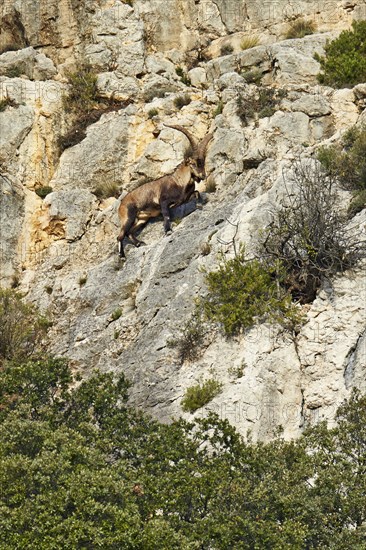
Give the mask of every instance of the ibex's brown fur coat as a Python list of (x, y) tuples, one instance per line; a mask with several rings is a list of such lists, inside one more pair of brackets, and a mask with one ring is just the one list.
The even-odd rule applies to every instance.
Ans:
[(182, 132), (188, 137), (192, 147), (192, 155), (182, 162), (173, 173), (144, 184), (127, 194), (121, 201), (118, 212), (121, 223), (121, 231), (118, 237), (120, 257), (125, 258), (123, 240), (127, 235), (136, 247), (143, 243), (136, 238), (136, 232), (139, 227), (147, 222), (151, 217), (155, 217), (162, 213), (164, 220), (164, 227), (165, 233), (169, 233), (171, 228), (169, 208), (186, 202), (196, 193), (199, 197), (192, 176), (198, 179), (205, 179), (204, 162), (207, 144), (212, 137), (212, 133), (205, 137), (200, 144), (196, 145), (191, 135), (183, 128), (179, 126), (170, 126)]

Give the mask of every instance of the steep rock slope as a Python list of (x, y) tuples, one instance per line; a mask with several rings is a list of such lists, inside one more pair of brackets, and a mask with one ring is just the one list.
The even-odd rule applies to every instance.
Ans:
[[(321, 418), (332, 419), (336, 408), (354, 385), (365, 390), (366, 284), (363, 266), (322, 288), (313, 304), (304, 308), (307, 320), (296, 340), (274, 326), (258, 325), (234, 341), (213, 334), (200, 360), (180, 364), (176, 351), (169, 345), (192, 315), (195, 298), (206, 293), (202, 268), (215, 269), (218, 253), (233, 255), (233, 237), (251, 249), (286, 191), (284, 177), (295, 159), (309, 157), (319, 145), (338, 138), (342, 131), (365, 118), (362, 110), (363, 90), (334, 90), (315, 83), (319, 67), (312, 55), (323, 52), (324, 43), (350, 24), (351, 19), (362, 17), (363, 2), (343, 2), (301, 2), (295, 9), (285, 2), (268, 5), (269, 14), (254, 1), (240, 4), (229, 2), (172, 2), (171, 18), (165, 20), (158, 2), (137, 2), (131, 7), (120, 2), (87, 2), (80, 4), (3, 3), (3, 44), (16, 39), (24, 49), (0, 55), (1, 97), (12, 100), (0, 114), (2, 148), (1, 159), (1, 282), (7, 286), (19, 280), (21, 290), (53, 319), (51, 337), (53, 352), (69, 356), (74, 368), (86, 375), (94, 368), (125, 372), (132, 383), (131, 400), (165, 422), (181, 413), (181, 399), (187, 387), (214, 374), (223, 384), (223, 392), (197, 415), (213, 409), (236, 425), (243, 434), (250, 430), (254, 438), (269, 439), (280, 423), (287, 438), (298, 435), (305, 424)], [(98, 200), (93, 192), (100, 183), (117, 182), (125, 192), (140, 182), (172, 171), (182, 158), (189, 143), (182, 134), (165, 127), (164, 123), (185, 125), (200, 139), (210, 130), (215, 132), (205, 161), (209, 179), (200, 187), (215, 186), (202, 210), (196, 210), (176, 224), (172, 235), (165, 238), (160, 220), (149, 224), (142, 235), (148, 246), (137, 249), (127, 247), (127, 263), (121, 264), (117, 258), (117, 200)], [(68, 122), (61, 96), (67, 90), (66, 69), (84, 58), (97, 70), (99, 94), (127, 102), (88, 127), (84, 140), (60, 154), (58, 140)], [(245, 101), (259, 91), (242, 76), (248, 71), (260, 71), (263, 84), (284, 92), (268, 117), (239, 116), (238, 95)], [(300, 13), (316, 18), (320, 33), (294, 40), (280, 40), (289, 22)], [(242, 37), (254, 31), (260, 36), (262, 44), (243, 52), (239, 46)], [(366, 215), (364, 210), (351, 221), (360, 235), (365, 235)], [(184, 93), (189, 94), (191, 102), (179, 110), (173, 101)], [(191, 78), (192, 85), (183, 82), (175, 69), (182, 64)], [(34, 192), (39, 185), (53, 187), (44, 201)], [(234, 49), (230, 55), (220, 56), (220, 46), (229, 40)], [(22, 62), (18, 76), (8, 71)], [(233, 379), (233, 370), (241, 369), (243, 376)], [(189, 69), (202, 53), (202, 59), (196, 67)], [(36, 21), (34, 10), (41, 15)]]

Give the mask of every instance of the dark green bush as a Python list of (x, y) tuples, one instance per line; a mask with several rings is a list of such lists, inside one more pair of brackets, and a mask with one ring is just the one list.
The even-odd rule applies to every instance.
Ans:
[(285, 276), (280, 265), (276, 267), (257, 260), (246, 260), (244, 248), (233, 259), (223, 260), (218, 270), (206, 273), (206, 282), (208, 289), (207, 295), (201, 302), (204, 317), (211, 322), (220, 323), (226, 335), (231, 336), (235, 335), (259, 322), (267, 321), (280, 323), (294, 329), (301, 321), (299, 310), (291, 301), (291, 297), (281, 286)]
[(77, 385), (66, 362), (59, 359), (46, 359), (0, 370), (0, 547), (4, 549), (31, 549), (57, 550), (61, 548), (118, 550), (273, 549), (364, 549), (366, 516), (365, 495), (366, 398), (355, 392), (338, 411), (336, 427), (329, 429), (324, 422), (310, 429), (296, 441), (285, 441), (279, 437), (268, 443), (246, 442), (228, 422), (213, 414), (190, 423), (180, 420), (162, 425), (127, 404), (128, 384), (123, 375), (97, 374)]
[(0, 112), (4, 111), (8, 106), (16, 106), (17, 104), (13, 100), (8, 97), (3, 98), (5, 99), (0, 100)]
[(191, 81), (187, 74), (185, 72), (182, 67), (178, 66), (176, 69), (176, 73), (180, 78), (182, 83), (186, 85), (186, 86), (190, 86), (191, 85)]
[(366, 82), (366, 21), (354, 21), (352, 24), (353, 30), (347, 31), (343, 31), (338, 38), (329, 43), (325, 47), (325, 56), (314, 55), (320, 63), (322, 72), (318, 75), (318, 79), (321, 84), (329, 85), (338, 88), (350, 88), (359, 83)]
[(21, 76), (24, 72), (24, 70), (22, 66), (13, 65), (7, 69), (5, 75), (9, 78), (17, 78)]
[(35, 191), (38, 196), (43, 199), (49, 194), (53, 191), (52, 187), (48, 186), (40, 186), (42, 187), (38, 187)]
[(186, 391), (181, 403), (183, 411), (192, 413), (207, 404), (222, 391), (222, 385), (217, 379), (211, 378), (203, 382), (193, 386), (189, 387)]

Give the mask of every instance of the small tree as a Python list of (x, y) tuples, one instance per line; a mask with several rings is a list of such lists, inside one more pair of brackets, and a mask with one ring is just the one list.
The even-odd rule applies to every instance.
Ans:
[(47, 320), (39, 314), (34, 306), (24, 302), (21, 294), (12, 290), (6, 289), (0, 289), (0, 363), (4, 360), (22, 361), (35, 355), (40, 348), (42, 341), (45, 337), (48, 326)]
[[(286, 194), (279, 209), (274, 214), (260, 251), (271, 261), (281, 261), (286, 274), (284, 280), (285, 287), (290, 291), (293, 297), (303, 303), (312, 302), (324, 277), (329, 277), (354, 265), (363, 254), (364, 250), (347, 228), (348, 219), (340, 209), (339, 199), (335, 179), (332, 174), (323, 172), (319, 163), (296, 162), (292, 168), (292, 175), (284, 174), (286, 185)], [(291, 180), (292, 185), (290, 190), (289, 184)]]

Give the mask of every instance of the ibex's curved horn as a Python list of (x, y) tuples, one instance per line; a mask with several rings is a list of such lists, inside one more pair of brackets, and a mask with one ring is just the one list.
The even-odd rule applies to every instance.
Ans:
[(207, 147), (209, 142), (212, 138), (213, 136), (213, 132), (208, 134), (199, 142), (195, 151), (195, 157), (199, 159), (204, 160), (206, 155)]
[(165, 124), (167, 127), (175, 129), (183, 133), (188, 139), (190, 143), (193, 150), (195, 152), (198, 146), (198, 145), (196, 141), (192, 135), (183, 127), (179, 125), (171, 125)]

